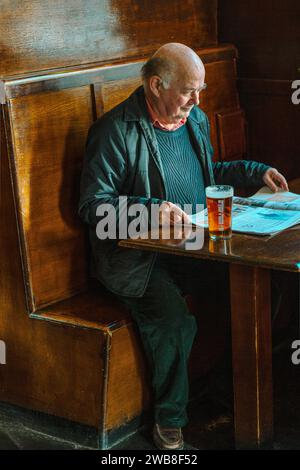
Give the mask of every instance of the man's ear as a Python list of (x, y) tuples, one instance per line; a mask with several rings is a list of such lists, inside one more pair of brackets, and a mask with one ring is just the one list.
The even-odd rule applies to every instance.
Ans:
[(160, 97), (160, 92), (162, 84), (162, 81), (160, 77), (156, 75), (153, 76), (149, 78), (149, 87), (152, 93), (158, 98)]

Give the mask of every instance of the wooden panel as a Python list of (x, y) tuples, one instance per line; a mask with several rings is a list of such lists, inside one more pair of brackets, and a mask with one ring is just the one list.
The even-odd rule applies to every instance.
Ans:
[(5, 221), (0, 232), (0, 297), (1, 301), (0, 316), (0, 339), (5, 341), (7, 350), (7, 364), (0, 367), (0, 400), (35, 410), (39, 410), (99, 428), (100, 406), (102, 394), (101, 378), (103, 343), (103, 336), (97, 331), (82, 330), (53, 325), (49, 322), (33, 320), (26, 314), (26, 307), (13, 198), (5, 142), (3, 138), (3, 120), (1, 115), (0, 202), (0, 220)]
[[(28, 74), (8, 79), (4, 79), (0, 81), (0, 97), (1, 103), (5, 103), (10, 99), (35, 93), (39, 93), (49, 91), (56, 91), (68, 88), (72, 88), (110, 81), (123, 80), (129, 78), (134, 78), (138, 76), (144, 60), (135, 60), (133, 61), (119, 64), (109, 65), (95, 65), (90, 67), (80, 66), (69, 69), (56, 69), (41, 75)], [(230, 53), (230, 49), (226, 49), (224, 52)]]
[(40, 411), (92, 426), (98, 428), (102, 410), (101, 405), (103, 389), (103, 359), (104, 337), (97, 331), (68, 327), (64, 325), (55, 325), (49, 322), (33, 320), (23, 315), (23, 321), (18, 321), (21, 316), (19, 312), (11, 317), (18, 325), (14, 332), (14, 338), (10, 333), (9, 352), (10, 363), (5, 373), (6, 392), (1, 395), (1, 400), (27, 408)]
[[(19, 248), (18, 238), (13, 200), (6, 145), (4, 137), (5, 133), (4, 129), (3, 110), (1, 106), (0, 125), (1, 138), (0, 179), (0, 218), (1, 222), (0, 239), (0, 302), (0, 339), (6, 343), (8, 363), (0, 367), (0, 388), (1, 394), (5, 393), (8, 387), (8, 380), (11, 362), (10, 357), (16, 335), (16, 323), (21, 330), (23, 326), (22, 320), (27, 317), (21, 313), (25, 312), (24, 286), (23, 281)], [(21, 311), (20, 321), (14, 320), (14, 314)]]
[(221, 42), (229, 42), (235, 44), (240, 52), (239, 69), (239, 77), (279, 79), (283, 78), (295, 79), (299, 76), (297, 70), (300, 65), (300, 0), (263, 0), (233, 0), (229, 2), (219, 1), (219, 38)]
[(146, 380), (146, 372), (147, 370), (145, 358), (142, 353), (142, 349), (138, 335), (132, 325), (118, 329), (118, 330), (112, 333), (110, 353), (108, 358), (109, 362), (109, 373), (107, 387), (107, 406), (105, 420), (105, 429), (108, 430), (116, 428), (132, 419), (140, 414), (141, 410), (145, 410), (149, 401), (149, 376)]
[(236, 265), (231, 265), (230, 272), (231, 309), (232, 327), (232, 353), (234, 384), (234, 394), (235, 408), (234, 413), (236, 438), (236, 448), (260, 448), (272, 442), (273, 434), (272, 369), (271, 307), (270, 296), (270, 279), (268, 270)]
[(229, 108), (234, 108), (238, 106), (238, 94), (236, 86), (236, 77), (235, 60), (220, 60), (205, 65), (206, 75), (205, 80), (208, 86), (206, 90), (201, 95), (201, 107), (205, 112), (212, 111), (221, 111)]
[(228, 161), (245, 158), (246, 149), (245, 132), (245, 123), (243, 110), (236, 110), (238, 111), (218, 113), (217, 118), (219, 142), (220, 159)]
[(249, 138), (249, 158), (265, 162), (277, 168), (289, 179), (300, 176), (299, 158), (300, 146), (298, 135), (298, 130), (300, 119), (300, 106), (291, 105), (291, 81), (299, 79), (300, 53), (300, 0), (267, 0), (263, 2), (256, 0), (233, 0), (229, 2), (219, 2), (219, 37), (221, 41), (232, 42), (239, 50), (238, 72), (241, 86), (241, 100), (247, 119)]
[[(0, 95), (1, 103), (6, 103), (9, 99), (34, 93), (59, 90), (67, 88), (72, 88), (92, 84), (97, 84), (120, 80), (135, 79), (140, 76), (140, 69), (147, 58), (142, 59), (136, 59), (108, 65), (94, 64), (86, 66), (77, 66), (72, 68), (56, 69), (41, 75), (39, 74), (29, 73), (0, 81)], [(231, 62), (236, 56), (236, 47), (227, 44), (203, 49), (195, 48), (195, 52), (199, 54), (205, 64), (224, 61)]]
[(141, 85), (141, 80), (139, 76), (137, 77), (112, 81), (103, 84), (97, 83), (94, 85), (95, 95), (95, 100), (97, 113), (97, 117), (99, 117), (103, 114), (111, 109), (126, 99), (137, 87)]
[[(59, 71), (40, 76), (32, 76), (32, 74), (12, 80), (0, 82), (0, 93), (3, 103), (8, 99), (35, 93), (58, 90), (93, 84), (97, 111), (98, 116), (107, 111), (125, 99), (135, 88), (141, 84), (140, 72), (144, 59), (110, 66), (96, 66), (89, 68), (77, 67), (71, 70)], [(222, 45), (224, 46), (195, 50), (206, 64), (207, 80), (211, 85), (209, 90), (202, 94), (201, 106), (209, 115), (210, 109), (217, 110), (235, 106), (237, 99), (237, 95), (235, 87), (235, 66), (236, 48), (231, 45)], [(223, 84), (217, 95), (214, 86), (214, 74), (222, 74)]]
[(275, 167), (284, 174), (287, 179), (291, 179), (300, 176), (299, 158), (300, 150), (300, 142), (298, 136), (299, 132), (300, 112), (300, 105), (294, 105), (291, 100), (291, 81), (287, 80), (259, 80), (250, 79), (248, 80), (239, 80), (241, 95), (242, 106), (245, 111), (248, 127), (249, 145), (249, 158), (254, 160), (261, 161)]
[(77, 204), (79, 197), (79, 181), (87, 131), (93, 119), (91, 94), (89, 86), (80, 88), (25, 96), (11, 100), (11, 116), (13, 123), (14, 163), (16, 172), (18, 211), (22, 237), (24, 237), (23, 250), (23, 259), (32, 290), (31, 310), (69, 296), (84, 288), (86, 280), (86, 256), (84, 232), (77, 216)]
[(220, 60), (205, 64), (206, 76), (205, 80), (208, 86), (206, 90), (201, 94), (200, 107), (203, 111), (207, 113), (209, 119), (211, 131), (211, 140), (214, 151), (214, 159), (219, 161), (219, 141), (217, 123), (217, 113), (222, 111), (235, 109), (239, 108), (239, 102), (236, 84), (236, 78), (235, 55), (229, 60)]
[(164, 43), (172, 41), (182, 42), (192, 47), (201, 47), (217, 44), (217, 0), (160, 0), (155, 2), (147, 0), (138, 1), (134, 0), (90, 0), (86, 2), (79, 0), (70, 1), (64, 0), (16, 0), (12, 3), (6, 0), (1, 2), (0, 36), (1, 40), (1, 57), (0, 76), (28, 71), (34, 71), (81, 64), (118, 60), (124, 58), (149, 55)]

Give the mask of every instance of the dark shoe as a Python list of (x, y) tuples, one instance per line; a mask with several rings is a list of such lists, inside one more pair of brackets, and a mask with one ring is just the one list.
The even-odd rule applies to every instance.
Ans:
[(182, 433), (181, 428), (164, 428), (157, 424), (155, 424), (153, 432), (153, 436), (154, 442), (157, 448), (163, 450), (182, 450), (184, 445), (183, 437)]

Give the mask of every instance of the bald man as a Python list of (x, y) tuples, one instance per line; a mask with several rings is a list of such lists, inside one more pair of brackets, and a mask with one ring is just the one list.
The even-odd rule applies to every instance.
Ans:
[[(104, 207), (113, 207), (116, 211), (116, 225), (125, 219), (118, 203), (120, 196), (126, 196), (128, 209), (134, 204), (140, 203), (149, 216), (152, 203), (159, 205), (160, 216), (171, 213), (171, 223), (189, 222), (188, 214), (181, 208), (188, 203), (193, 213), (197, 204), (205, 204), (205, 187), (212, 184), (229, 184), (237, 187), (266, 184), (273, 190), (288, 189), (285, 178), (275, 169), (260, 163), (247, 161), (213, 162), (208, 119), (204, 112), (198, 107), (200, 93), (206, 88), (204, 65), (195, 52), (183, 44), (171, 43), (161, 47), (142, 67), (143, 86), (139, 87), (129, 98), (96, 121), (90, 129), (87, 141), (86, 156), (82, 173), (79, 214), (88, 225), (92, 250), (92, 274), (115, 295), (128, 306), (139, 330), (147, 358), (152, 380), (154, 403), (154, 416), (153, 437), (156, 447), (165, 450), (182, 449), (184, 445), (182, 431), (188, 420), (186, 410), (189, 386), (187, 369), (189, 356), (196, 332), (196, 320), (189, 310), (184, 298), (184, 293), (199, 294), (199, 290), (213, 291), (216, 278), (222, 283), (226, 294), (227, 279), (226, 266), (213, 262), (209, 267), (204, 261), (119, 248), (118, 241), (113, 237), (103, 238), (96, 229)], [(126, 223), (131, 221), (127, 213)]]

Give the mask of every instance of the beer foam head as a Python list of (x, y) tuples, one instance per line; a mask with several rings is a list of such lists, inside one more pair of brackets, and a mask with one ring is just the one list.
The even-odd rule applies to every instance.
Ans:
[(222, 185), (213, 185), (215, 186), (210, 186), (206, 187), (206, 196), (209, 198), (222, 199), (230, 197), (234, 196), (233, 195), (233, 188), (232, 186)]

